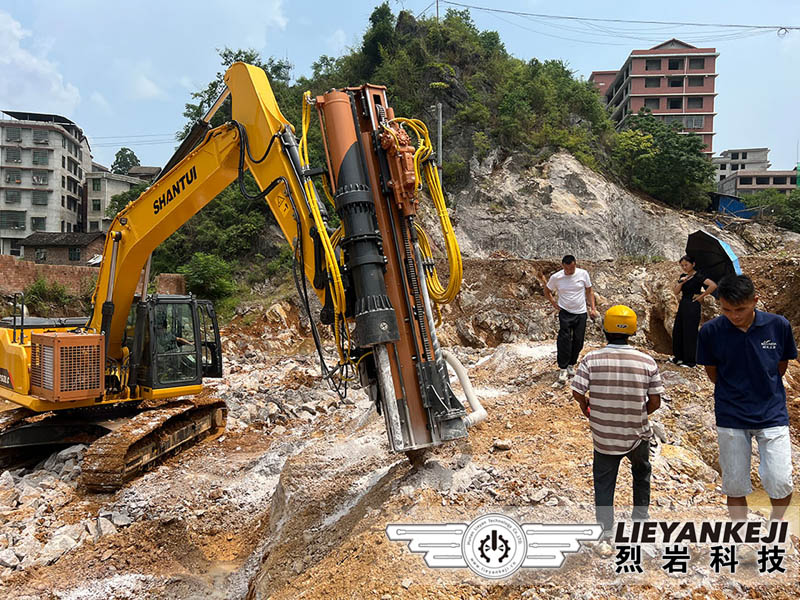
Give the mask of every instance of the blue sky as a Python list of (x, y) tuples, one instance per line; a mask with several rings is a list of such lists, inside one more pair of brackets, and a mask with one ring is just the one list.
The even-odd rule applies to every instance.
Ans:
[[(0, 5), (0, 109), (58, 113), (75, 120), (89, 137), (95, 161), (108, 166), (121, 145), (132, 147), (143, 164), (163, 166), (176, 146), (169, 139), (185, 122), (182, 112), (191, 92), (203, 88), (220, 68), (216, 48), (255, 48), (264, 57), (286, 58), (294, 65), (293, 76), (310, 75), (310, 65), (322, 54), (336, 56), (359, 44), (377, 0), (357, 2), (287, 2), (283, 0), (192, 0), (145, 0), (124, 4), (106, 0), (1, 0)], [(474, 10), (470, 11), (478, 28), (498, 31), (509, 52), (521, 59), (562, 59), (583, 78), (595, 70), (618, 69), (632, 49), (646, 48), (673, 37), (719, 51), (714, 149), (718, 152), (731, 147), (770, 147), (773, 168), (793, 169), (800, 132), (800, 30), (779, 37), (773, 30), (751, 38), (725, 39), (738, 30), (649, 25), (582, 24), (572, 21), (554, 21)], [(667, 8), (628, 0), (619, 2), (510, 0), (498, 5), (484, 0), (464, 0), (464, 4), (551, 15), (754, 25), (800, 26), (796, 1), (784, 0), (755, 2), (735, 0), (702, 4), (694, 1), (672, 0)], [(390, 1), (394, 14), (404, 8), (415, 14), (436, 10), (429, 0)], [(440, 1), (440, 13), (451, 6)]]

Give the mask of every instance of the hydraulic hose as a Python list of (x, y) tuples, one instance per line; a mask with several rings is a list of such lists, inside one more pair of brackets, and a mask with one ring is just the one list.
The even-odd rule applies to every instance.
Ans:
[(465, 369), (456, 356), (446, 349), (442, 349), (442, 355), (449, 366), (454, 370), (463, 390), (472, 412), (463, 418), (466, 427), (471, 427), (485, 420), (488, 414), (485, 408), (484, 409), (475, 394), (467, 373)]

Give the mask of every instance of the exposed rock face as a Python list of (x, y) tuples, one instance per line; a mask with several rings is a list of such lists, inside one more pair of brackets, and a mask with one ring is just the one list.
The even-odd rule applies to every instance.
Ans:
[[(587, 168), (567, 153), (557, 153), (542, 165), (531, 168), (519, 168), (512, 157), (497, 165), (491, 157), (480, 165), (472, 164), (473, 184), (456, 196), (454, 215), (460, 245), (465, 255), (484, 258), (500, 249), (521, 258), (551, 258), (573, 253), (581, 260), (605, 260), (623, 257), (659, 257), (676, 260), (683, 254), (688, 233), (704, 228), (729, 242), (738, 255), (750, 252), (750, 243), (735, 235), (718, 230), (709, 219), (705, 220), (692, 213), (671, 209), (644, 199), (613, 183)], [(772, 234), (786, 241), (800, 237), (787, 232)]]

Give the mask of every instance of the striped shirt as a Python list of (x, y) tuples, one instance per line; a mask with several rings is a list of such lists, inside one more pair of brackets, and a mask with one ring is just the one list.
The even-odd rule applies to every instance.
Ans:
[(599, 453), (615, 455), (625, 454), (636, 448), (641, 441), (649, 439), (652, 435), (647, 415), (646, 404), (649, 395), (660, 395), (664, 393), (661, 377), (655, 362), (650, 356), (627, 345), (610, 344), (604, 348), (589, 352), (581, 362), (572, 383), (572, 390), (589, 397), (590, 413), (589, 419), (595, 448)]

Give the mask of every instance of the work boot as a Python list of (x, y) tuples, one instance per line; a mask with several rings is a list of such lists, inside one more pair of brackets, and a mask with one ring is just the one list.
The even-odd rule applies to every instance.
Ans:
[(560, 369), (560, 370), (558, 378), (558, 383), (564, 384), (567, 383), (568, 379), (568, 370), (566, 369)]
[(567, 373), (569, 377), (574, 377), (576, 372), (575, 365), (569, 365), (567, 368)]

